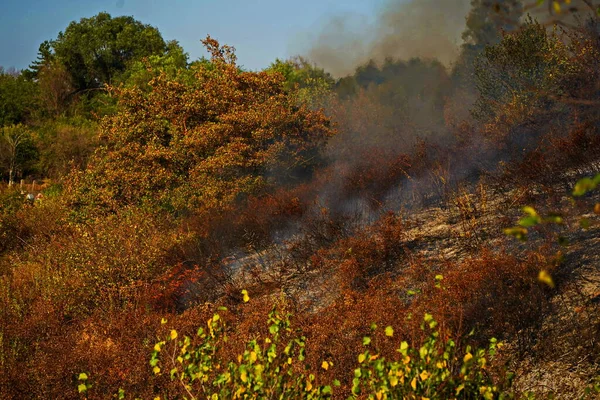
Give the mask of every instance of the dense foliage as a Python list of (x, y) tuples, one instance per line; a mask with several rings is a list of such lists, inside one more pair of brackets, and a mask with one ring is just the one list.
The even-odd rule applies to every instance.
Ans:
[(280, 75), (238, 71), (232, 51), (209, 38), (204, 41), (212, 55), (211, 62), (191, 67), (191, 74), (178, 74), (172, 78), (164, 72), (150, 81), (148, 91), (138, 87), (113, 89), (118, 101), (119, 112), (104, 121), (100, 138), (107, 144), (96, 153), (90, 165), (74, 185), (81, 192), (74, 194), (73, 204), (78, 207), (90, 202), (94, 207), (103, 206), (113, 211), (124, 205), (152, 201), (169, 210), (223, 209), (240, 197), (261, 193), (267, 185), (298, 181), (307, 176), (319, 161), (319, 151), (328, 136), (327, 123), (322, 115), (297, 106), (285, 92)]

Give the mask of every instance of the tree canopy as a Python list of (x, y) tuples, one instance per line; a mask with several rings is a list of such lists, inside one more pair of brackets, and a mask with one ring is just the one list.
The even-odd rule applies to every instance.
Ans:
[(76, 89), (81, 90), (97, 88), (105, 84), (111, 84), (134, 61), (154, 55), (163, 55), (167, 50), (167, 46), (158, 29), (140, 22), (129, 16), (123, 16), (112, 18), (110, 14), (103, 12), (89, 18), (83, 18), (78, 22), (71, 22), (64, 32), (60, 32), (55, 40), (50, 42), (52, 54), (48, 51), (48, 45), (43, 44), (40, 50), (40, 56), (46, 60), (40, 60), (34, 66), (42, 64), (49, 58), (55, 58), (62, 63), (70, 74)]
[(34, 82), (26, 79), (21, 73), (6, 71), (0, 66), (0, 127), (6, 125), (22, 123), (29, 119), (35, 111), (37, 98), (38, 89)]

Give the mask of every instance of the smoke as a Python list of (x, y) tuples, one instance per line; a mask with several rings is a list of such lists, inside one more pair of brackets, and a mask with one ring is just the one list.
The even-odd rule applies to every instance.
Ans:
[(448, 66), (458, 57), (461, 40), (461, 34), (465, 26), (465, 18), (470, 8), (470, 0), (391, 0), (379, 11), (375, 20), (370, 22), (367, 17), (354, 14), (336, 16), (327, 21), (317, 34), (309, 38), (307, 57), (321, 67), (338, 77), (352, 73), (356, 66), (363, 64), (371, 59), (381, 61), (389, 57), (399, 59), (409, 59), (415, 57), (431, 59), (436, 58)]

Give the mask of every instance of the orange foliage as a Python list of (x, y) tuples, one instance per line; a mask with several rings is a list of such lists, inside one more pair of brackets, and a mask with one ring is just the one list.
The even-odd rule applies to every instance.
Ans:
[(86, 171), (72, 177), (70, 187), (71, 204), (76, 207), (103, 207), (113, 211), (124, 205), (150, 203), (172, 210), (222, 209), (244, 196), (260, 193), (266, 185), (301, 178), (310, 173), (318, 158), (319, 149), (330, 134), (328, 123), (322, 114), (296, 105), (292, 97), (284, 90), (282, 76), (266, 72), (241, 72), (236, 64), (232, 49), (217, 42), (209, 37), (203, 42), (212, 55), (211, 61), (195, 66), (190, 74), (181, 73), (173, 79), (164, 72), (151, 81), (149, 91), (136, 87), (110, 89), (118, 99), (119, 113), (103, 121), (102, 136), (107, 145), (91, 160)]

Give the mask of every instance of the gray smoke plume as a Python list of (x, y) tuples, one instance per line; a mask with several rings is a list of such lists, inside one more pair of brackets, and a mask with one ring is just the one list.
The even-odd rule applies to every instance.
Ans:
[(388, 57), (399, 59), (409, 59), (414, 57), (435, 58), (447, 65), (451, 64), (458, 55), (461, 42), (461, 34), (464, 29), (466, 16), (470, 8), (470, 0), (391, 0), (379, 11), (375, 21), (369, 21), (366, 17), (350, 14), (334, 17), (328, 21), (317, 34), (309, 38), (306, 53), (308, 58), (336, 76), (348, 75), (353, 72), (356, 66), (364, 63), (371, 59), (381, 61)]

